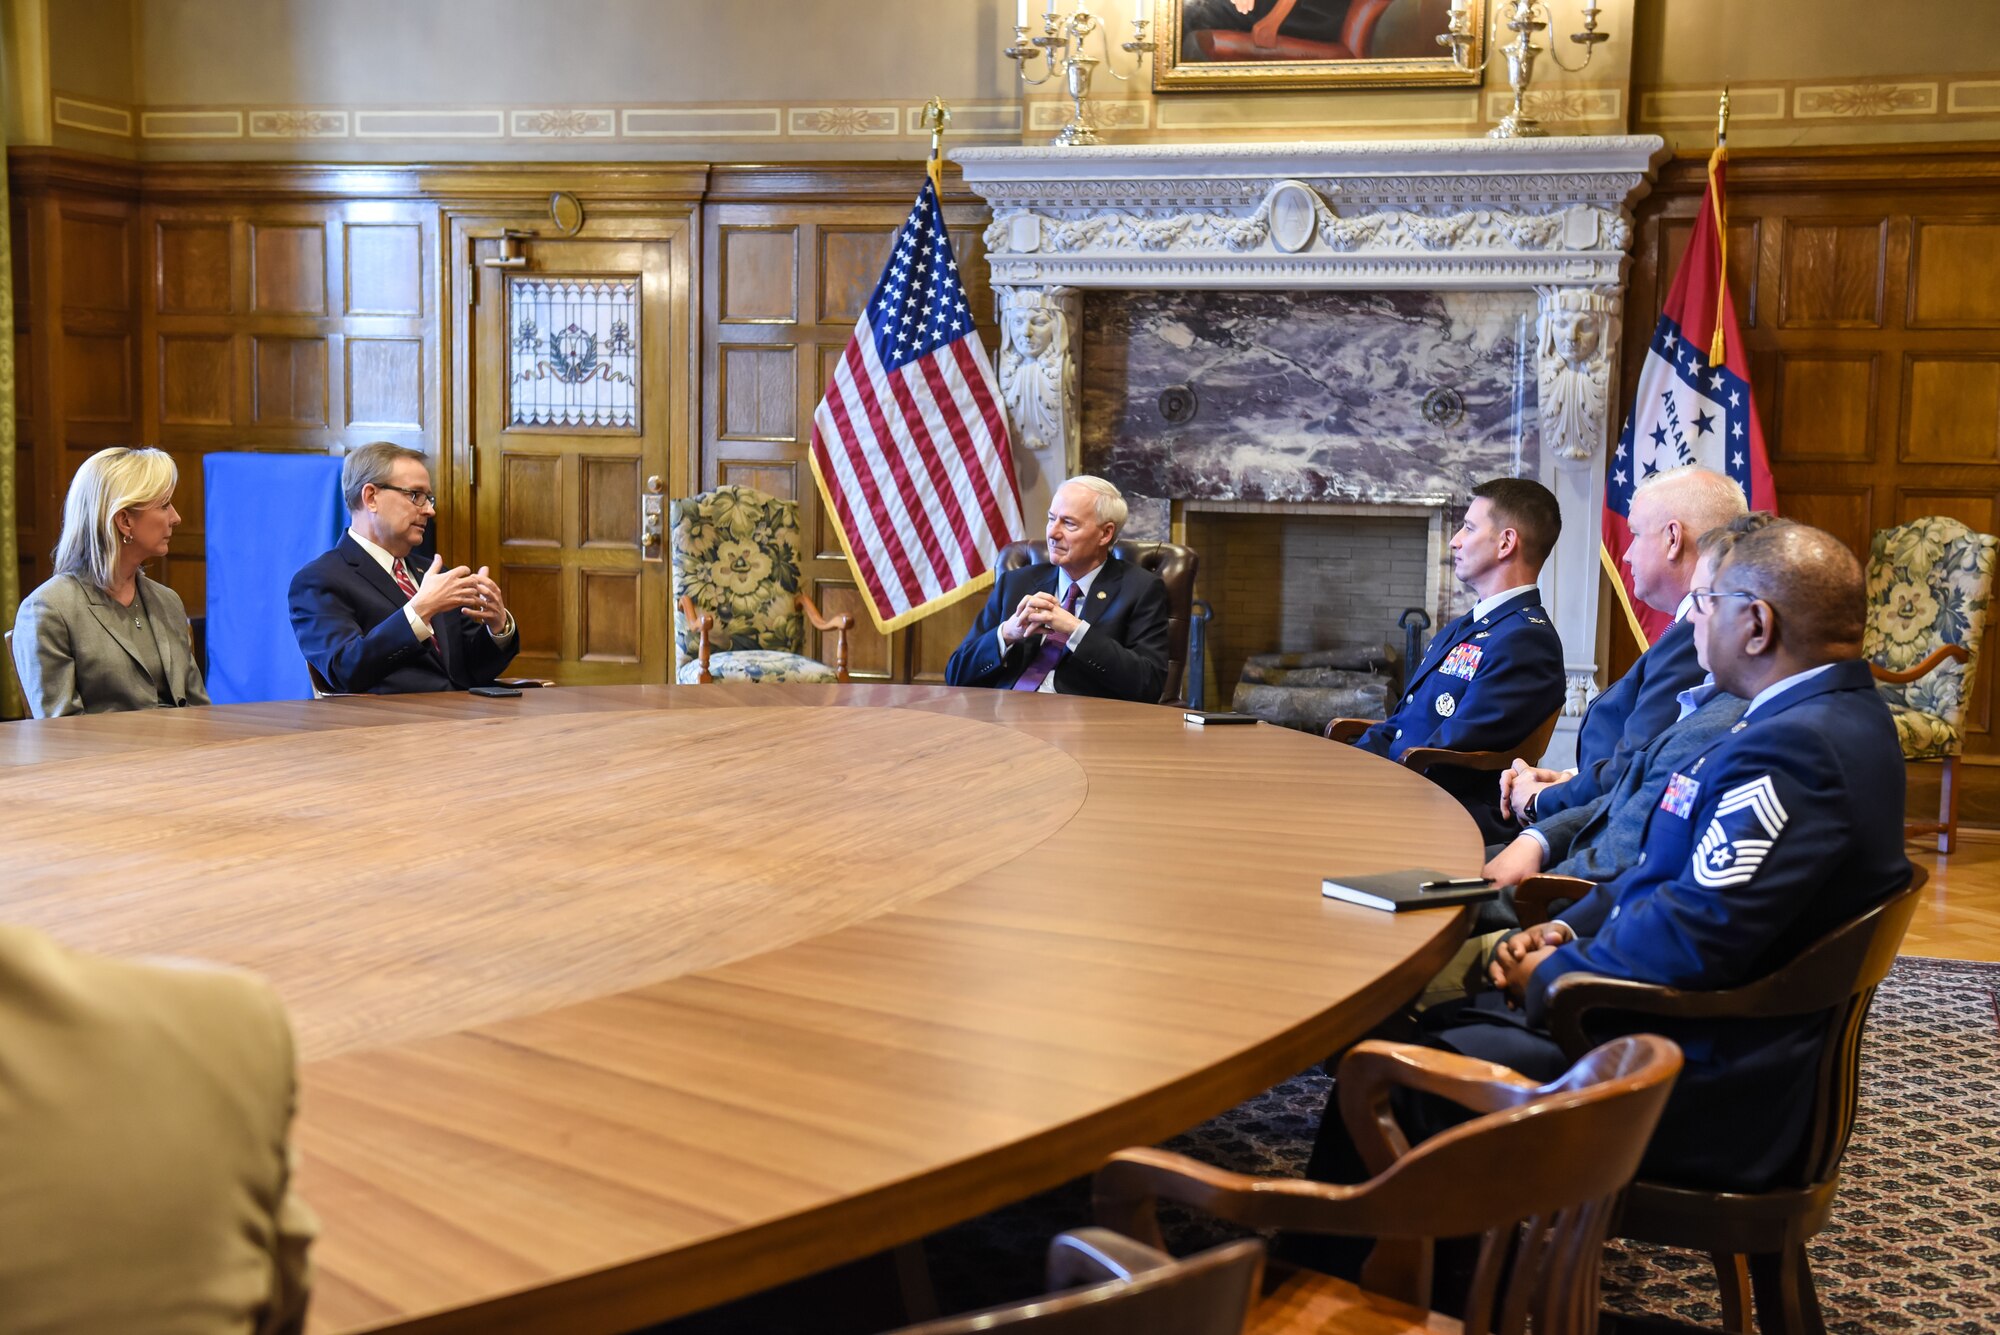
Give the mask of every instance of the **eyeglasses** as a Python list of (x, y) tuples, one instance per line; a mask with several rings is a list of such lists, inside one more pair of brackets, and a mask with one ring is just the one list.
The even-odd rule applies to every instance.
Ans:
[(1713, 611), (1713, 605), (1716, 600), (1728, 598), (1739, 598), (1757, 601), (1761, 597), (1757, 593), (1746, 591), (1719, 591), (1712, 589), (1695, 588), (1690, 590), (1694, 610), (1706, 616)]
[(428, 507), (435, 508), (438, 496), (432, 492), (377, 483), (378, 490), (397, 492), (404, 495), (420, 509)]

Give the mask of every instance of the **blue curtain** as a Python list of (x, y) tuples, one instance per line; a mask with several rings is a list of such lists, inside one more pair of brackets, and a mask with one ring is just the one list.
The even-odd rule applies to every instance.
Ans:
[(204, 456), (207, 581), (207, 685), (214, 704), (311, 698), (306, 665), (290, 626), (287, 595), (293, 573), (336, 543), (349, 522), (340, 494), (341, 458), (317, 455), (216, 452)]

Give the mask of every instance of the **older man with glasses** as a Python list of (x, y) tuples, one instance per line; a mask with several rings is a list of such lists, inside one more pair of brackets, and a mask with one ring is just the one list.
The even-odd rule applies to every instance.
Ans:
[(289, 600), (291, 621), (302, 653), (331, 691), (358, 693), (404, 693), (466, 689), (492, 683), (518, 651), (518, 634), (500, 589), (486, 569), (445, 568), (439, 556), (419, 576), (405, 562), (421, 543), (437, 502), (424, 454), (386, 442), (375, 442), (348, 454), (342, 469), (343, 496), (351, 515), (351, 526), (335, 548), (310, 562), (291, 581)]

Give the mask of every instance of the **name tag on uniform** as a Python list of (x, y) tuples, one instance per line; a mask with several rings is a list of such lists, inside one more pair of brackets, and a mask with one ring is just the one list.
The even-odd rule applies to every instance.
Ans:
[(1454, 648), (1447, 656), (1438, 669), (1441, 673), (1470, 680), (1474, 675), (1483, 657), (1483, 646), (1462, 643)]
[(1698, 797), (1701, 784), (1696, 780), (1677, 772), (1672, 774), (1658, 807), (1682, 819), (1689, 819)]

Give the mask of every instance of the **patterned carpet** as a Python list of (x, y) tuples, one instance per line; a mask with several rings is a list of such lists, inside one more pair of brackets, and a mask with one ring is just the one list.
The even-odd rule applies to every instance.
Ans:
[[(1837, 1335), (1911, 1331), (1951, 1335), (2000, 1335), (2000, 965), (1904, 958), (1881, 989), (1867, 1031), (1861, 1109), (1833, 1222), (1811, 1246), (1827, 1326)], [(1089, 1222), (1088, 1182), (1079, 1181), (934, 1236), (926, 1244), (942, 1311), (963, 1311), (1038, 1292), (1042, 1248), (1053, 1233)], [(1169, 1148), (1240, 1171), (1294, 1176), (1302, 1169), (1331, 1082), (1315, 1070), (1295, 1077), (1169, 1143)], [(1692, 1254), (1613, 1244), (1607, 1253), (1606, 1304), (1616, 1311), (1660, 1314), (1699, 1324), (1713, 1324), (1720, 1316), (1706, 1259)], [(1163, 1220), (1173, 1250), (1184, 1253), (1229, 1236), (1209, 1221), (1168, 1213)]]

